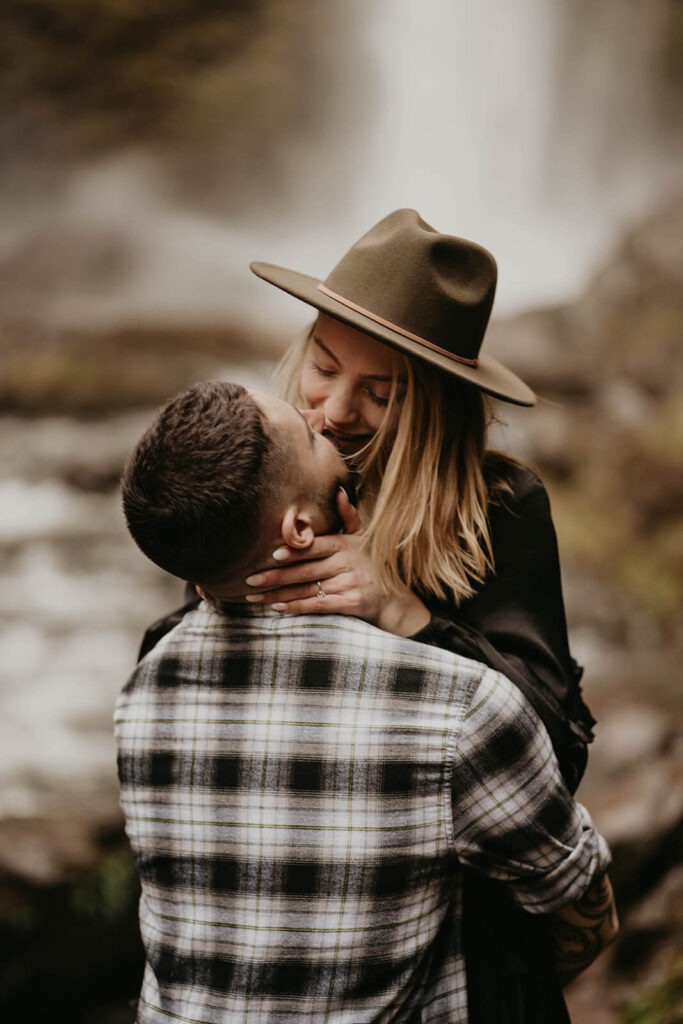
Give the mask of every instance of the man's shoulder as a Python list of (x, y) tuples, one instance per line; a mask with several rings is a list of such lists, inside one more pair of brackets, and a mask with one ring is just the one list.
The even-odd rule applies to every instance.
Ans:
[(146, 651), (144, 643), (137, 663), (123, 688), (123, 695), (144, 682), (148, 683), (160, 679), (170, 681), (172, 676), (195, 671), (207, 639), (216, 628), (212, 629), (212, 619), (216, 617), (208, 615), (203, 602), (189, 604), (159, 622), (168, 623), (167, 628), (161, 631), (154, 643)]
[(461, 753), (467, 752), (475, 756), (478, 760), (504, 767), (517, 759), (523, 751), (533, 754), (540, 764), (554, 759), (551, 742), (546, 728), (539, 716), (522, 692), (503, 674), (490, 668), (480, 676), (471, 689), (469, 704), (464, 716), (459, 742)]
[(437, 672), (479, 679), (488, 670), (485, 665), (450, 651), (387, 632), (361, 619), (343, 615), (313, 615), (289, 616), (283, 615), (275, 626), (278, 636), (306, 649), (310, 646), (311, 652), (328, 651), (333, 657), (344, 659), (351, 655), (371, 661), (387, 662), (400, 666), (426, 672)]
[(214, 670), (224, 658), (259, 656), (261, 652), (277, 647), (279, 657), (295, 660), (324, 659), (336, 664), (350, 661), (385, 667), (393, 672), (445, 676), (472, 690), (489, 670), (485, 665), (444, 649), (385, 632), (361, 619), (340, 615), (288, 615), (240, 606), (225, 606), (217, 610), (204, 601), (190, 610), (140, 661), (134, 677), (194, 671), (200, 658)]

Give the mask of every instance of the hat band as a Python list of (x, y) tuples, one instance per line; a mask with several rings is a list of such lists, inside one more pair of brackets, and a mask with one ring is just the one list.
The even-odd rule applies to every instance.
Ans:
[(384, 319), (327, 288), (320, 282), (318, 289), (328, 296), (355, 311), (369, 318), (377, 323), (394, 331), (411, 340), (415, 341), (448, 358), (475, 368), (478, 366), (478, 359), (471, 359), (457, 355), (433, 343), (428, 340), (410, 332), (391, 322)]

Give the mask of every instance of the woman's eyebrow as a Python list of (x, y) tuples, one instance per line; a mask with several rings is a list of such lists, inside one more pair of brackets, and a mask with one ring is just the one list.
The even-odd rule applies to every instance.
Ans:
[(321, 340), (317, 335), (313, 335), (313, 340), (337, 365), (341, 367), (339, 361), (333, 353)]
[[(339, 361), (330, 349), (322, 342), (320, 338), (313, 334), (313, 341), (341, 368)], [(366, 375), (362, 375), (362, 379), (389, 383), (393, 380), (393, 375), (377, 375), (370, 374)], [(399, 381), (404, 384), (404, 378), (400, 378)]]

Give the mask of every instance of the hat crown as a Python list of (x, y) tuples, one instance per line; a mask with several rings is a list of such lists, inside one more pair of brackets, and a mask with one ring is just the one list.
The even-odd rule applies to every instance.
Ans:
[(498, 274), (494, 258), (485, 248), (465, 239), (438, 233), (412, 209), (399, 209), (384, 218), (351, 247), (324, 282), (315, 277), (271, 264), (255, 262), (250, 265), (256, 275), (339, 321), (418, 360), (422, 360), (498, 398), (521, 405), (534, 405), (536, 400), (533, 391), (510, 370), (487, 353), (479, 354), (491, 311)]
[(490, 316), (495, 293), (497, 270), (494, 258), (486, 249), (468, 240), (439, 233), (421, 218), (415, 210), (403, 209), (393, 212), (368, 231), (343, 257), (324, 282), (326, 288), (371, 314), (460, 358), (476, 360)]

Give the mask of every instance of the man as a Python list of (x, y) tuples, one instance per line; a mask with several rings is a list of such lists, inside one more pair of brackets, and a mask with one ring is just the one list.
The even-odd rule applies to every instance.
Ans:
[(610, 854), (583, 807), (573, 802), (561, 779), (546, 730), (518, 690), (503, 676), (474, 661), (385, 632), (347, 616), (286, 616), (242, 601), (244, 576), (266, 564), (278, 544), (306, 547), (314, 534), (340, 528), (337, 494), (348, 473), (336, 450), (291, 406), (227, 383), (198, 385), (169, 404), (142, 439), (123, 477), (124, 507), (131, 532), (142, 550), (160, 566), (201, 586), (209, 600), (190, 612), (142, 660), (118, 701), (116, 719), (122, 804), (142, 883), (140, 918), (147, 963), (138, 1011), (138, 1024), (178, 1021), (223, 1022), (467, 1022), (467, 1003), (459, 917), (463, 865), (505, 881), (520, 906), (555, 922), (557, 970), (567, 979), (587, 965), (617, 932), (607, 868)]

